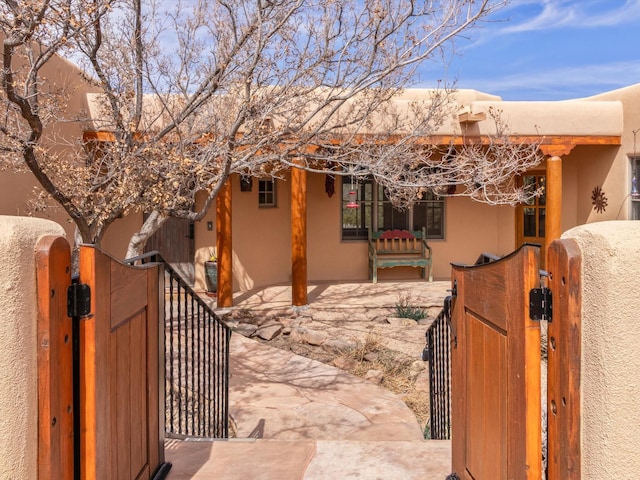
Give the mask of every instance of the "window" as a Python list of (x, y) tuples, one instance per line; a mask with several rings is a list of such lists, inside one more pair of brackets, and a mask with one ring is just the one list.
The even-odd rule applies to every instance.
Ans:
[(640, 157), (631, 157), (631, 187), (630, 191), (631, 199), (631, 210), (630, 219), (635, 220), (640, 220), (640, 185), (637, 184), (640, 182)]
[(368, 239), (368, 229), (371, 224), (372, 219), (373, 201), (373, 182), (370, 180), (350, 183), (350, 178), (343, 177), (342, 188), (342, 240)]
[(538, 189), (542, 191), (542, 195), (530, 199), (523, 208), (523, 236), (534, 242), (538, 239), (545, 237), (546, 203), (546, 175), (527, 175), (523, 176), (523, 181), (525, 190), (532, 192)]
[(395, 229), (419, 230), (425, 227), (427, 238), (438, 239), (444, 238), (444, 199), (430, 193), (422, 199), (416, 200), (412, 206), (404, 211), (394, 208), (383, 187), (377, 184), (371, 179), (364, 179), (352, 180), (348, 177), (343, 177), (342, 186), (342, 240), (359, 240), (368, 238), (368, 229), (380, 230)]
[(275, 179), (271, 179), (267, 180), (259, 180), (258, 185), (258, 197), (259, 207), (276, 207), (276, 186)]

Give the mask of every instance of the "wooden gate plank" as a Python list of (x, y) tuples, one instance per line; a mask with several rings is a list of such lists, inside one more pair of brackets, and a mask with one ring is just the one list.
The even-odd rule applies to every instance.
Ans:
[(67, 288), (71, 284), (70, 247), (67, 241), (62, 237), (47, 236), (41, 239), (36, 248), (37, 287), (38, 307), (38, 336), (37, 340), (38, 380), (38, 480), (72, 480), (74, 475), (73, 454), (73, 381), (72, 320), (66, 315), (67, 305)]
[(548, 480), (578, 480), (581, 475), (581, 447), (580, 443), (581, 403), (581, 298), (582, 288), (581, 283), (582, 269), (581, 252), (574, 239), (564, 239), (552, 242), (549, 247), (549, 271), (551, 276), (549, 283), (553, 296), (553, 319), (548, 328), (548, 382), (547, 405), (548, 431)]
[(92, 247), (82, 246), (80, 250), (80, 281), (89, 284), (92, 292), (91, 314), (81, 321), (81, 369), (82, 387), (81, 392), (82, 460), (83, 478), (148, 479), (163, 457), (162, 435), (159, 429), (159, 350), (160, 340), (159, 319), (161, 292), (159, 276), (160, 268), (156, 265), (133, 267), (123, 264)]
[(91, 314), (80, 320), (80, 384), (81, 464), (82, 476), (87, 479), (116, 478), (113, 472), (110, 452), (111, 444), (111, 417), (110, 384), (104, 380), (109, 378), (110, 352), (109, 343), (103, 340), (109, 336), (110, 328), (110, 289), (104, 287), (110, 285), (110, 267), (108, 257), (102, 255), (94, 248), (82, 245), (79, 250), (80, 282), (89, 285), (91, 292)]
[(458, 336), (458, 347), (452, 350), (452, 468), (461, 478), (478, 480), (515, 479), (539, 479), (541, 474), (540, 342), (539, 323), (528, 319), (529, 291), (540, 284), (539, 269), (539, 247), (525, 245), (512, 254), (498, 261), (478, 266), (453, 266), (453, 280), (458, 289), (453, 301), (452, 314), (453, 325)]

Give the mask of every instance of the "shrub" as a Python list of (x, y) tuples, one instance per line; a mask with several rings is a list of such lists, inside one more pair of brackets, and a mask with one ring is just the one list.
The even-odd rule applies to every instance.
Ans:
[(412, 304), (410, 295), (401, 295), (395, 307), (395, 311), (396, 317), (403, 318), (407, 318), (415, 320), (420, 320), (426, 318), (426, 313), (424, 309), (418, 306)]

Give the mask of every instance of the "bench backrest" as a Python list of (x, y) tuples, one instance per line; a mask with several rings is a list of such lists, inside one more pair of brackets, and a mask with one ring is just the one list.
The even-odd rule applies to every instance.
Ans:
[(370, 247), (374, 249), (379, 254), (424, 254), (426, 249), (426, 241), (425, 229), (416, 231), (400, 230), (382, 230), (376, 232), (369, 230), (369, 241)]

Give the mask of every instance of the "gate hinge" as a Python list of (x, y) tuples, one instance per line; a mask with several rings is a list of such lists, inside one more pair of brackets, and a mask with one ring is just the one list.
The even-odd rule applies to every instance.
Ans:
[(552, 290), (546, 287), (538, 288), (530, 290), (530, 320), (545, 320), (551, 323), (552, 319)]
[(91, 294), (89, 284), (74, 283), (68, 287), (67, 298), (67, 315), (70, 317), (80, 317), (89, 315), (91, 311)]

